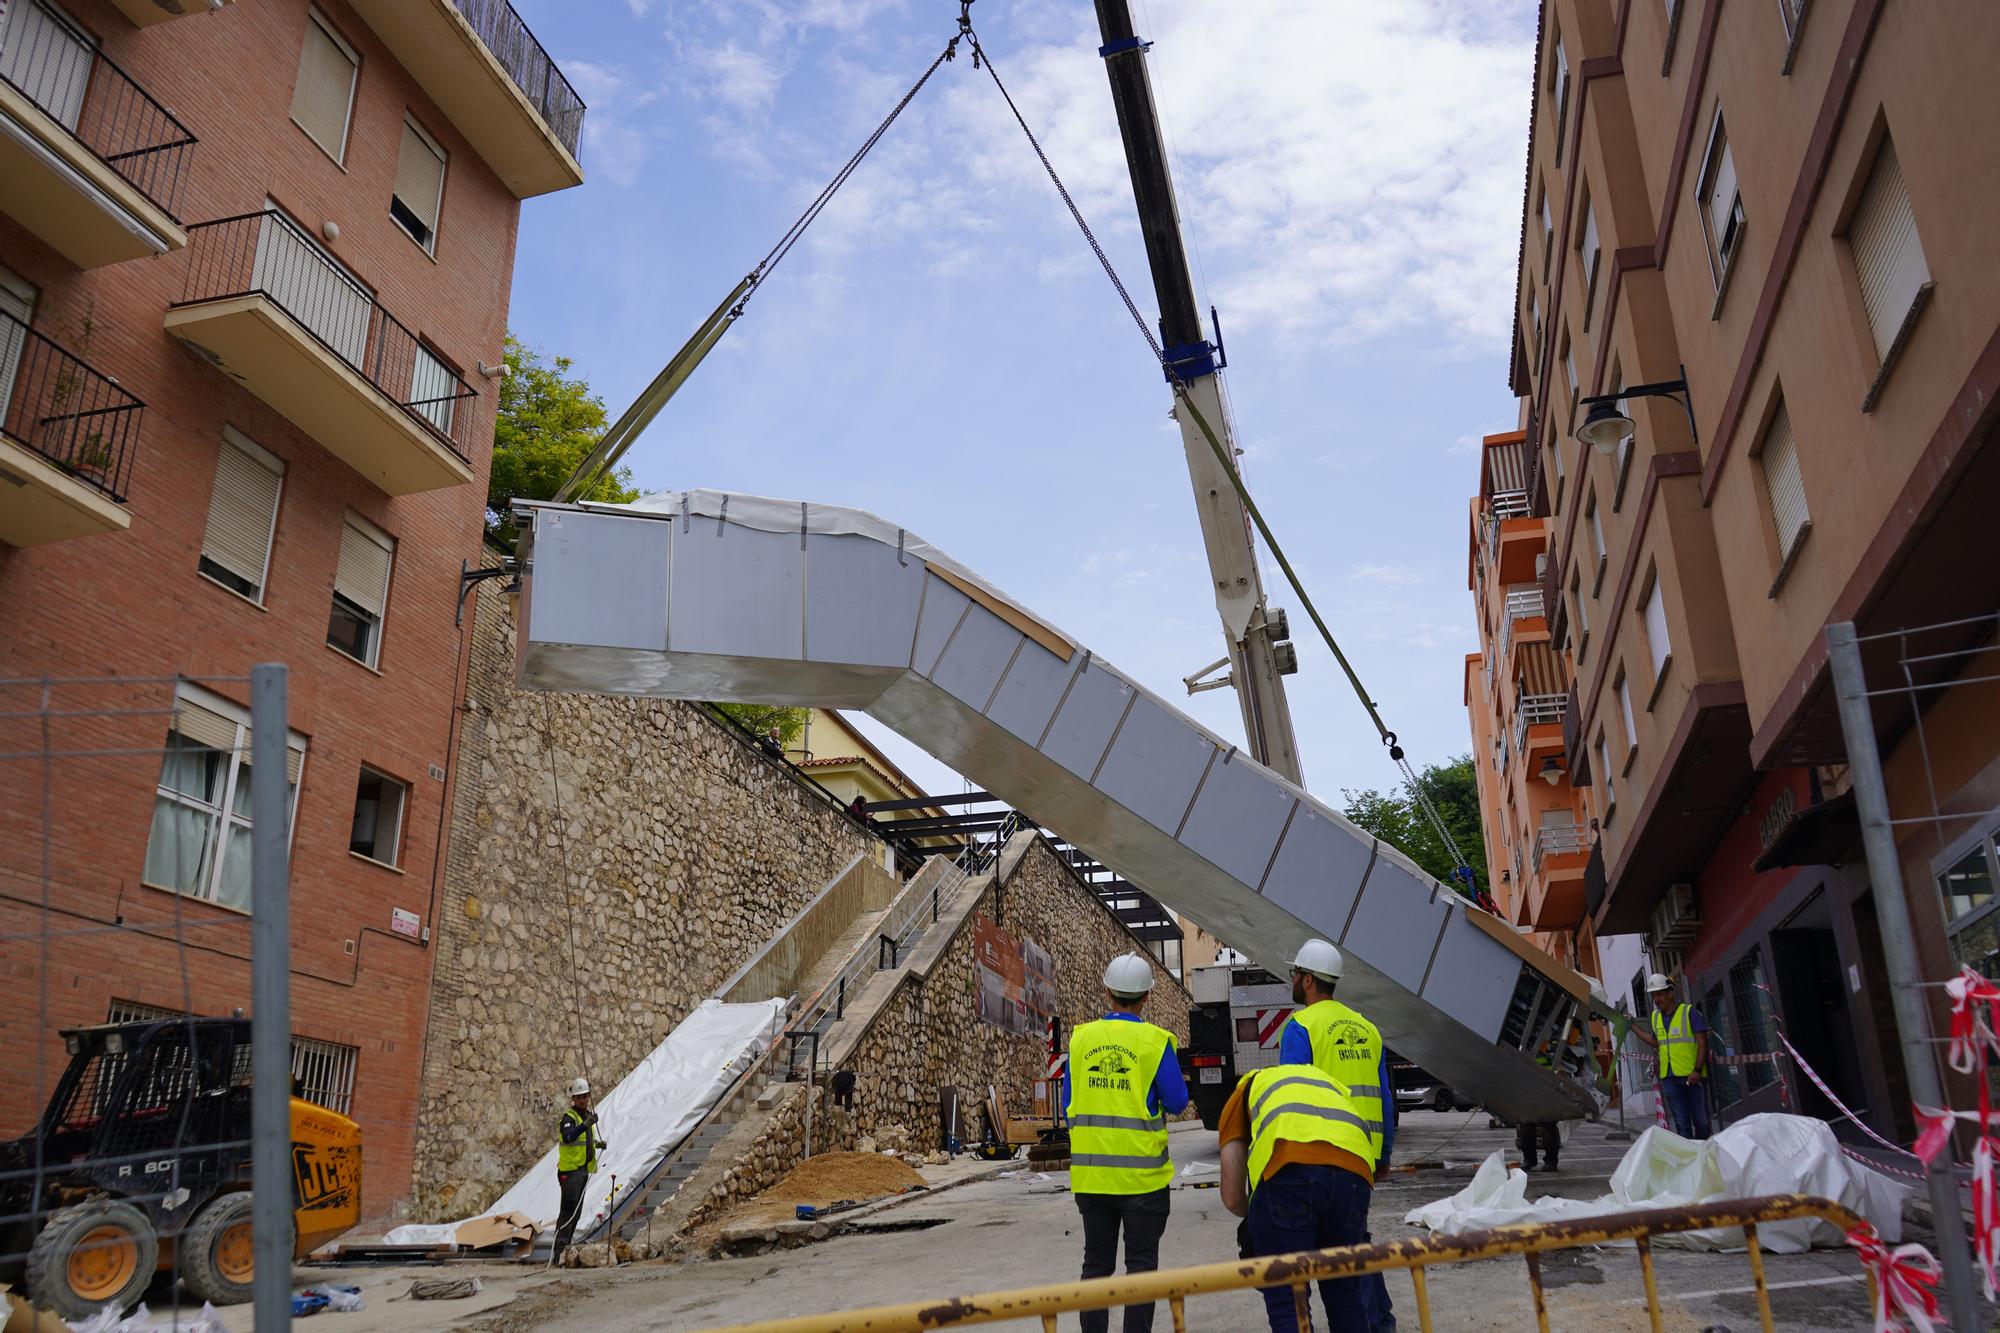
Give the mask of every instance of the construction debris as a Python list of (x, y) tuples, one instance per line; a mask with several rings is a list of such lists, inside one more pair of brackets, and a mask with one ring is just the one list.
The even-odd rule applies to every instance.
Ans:
[(767, 1203), (830, 1205), (838, 1202), (864, 1200), (924, 1187), (923, 1176), (896, 1157), (877, 1152), (830, 1152), (809, 1158), (751, 1201), (750, 1206)]

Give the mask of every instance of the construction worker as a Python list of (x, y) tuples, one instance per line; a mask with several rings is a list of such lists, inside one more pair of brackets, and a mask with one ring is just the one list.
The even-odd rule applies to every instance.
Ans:
[[(1390, 1162), (1396, 1133), (1396, 1110), (1385, 1045), (1375, 1024), (1333, 997), (1344, 965), (1339, 949), (1323, 939), (1308, 939), (1297, 952), (1291, 972), (1292, 999), (1298, 1007), (1281, 1032), (1279, 1063), (1314, 1065), (1344, 1088), (1369, 1133), (1375, 1181), (1384, 1179)], [(1370, 1332), (1395, 1329), (1393, 1306), (1381, 1273), (1364, 1278), (1371, 1321), (1361, 1326)]]
[(571, 1243), (581, 1210), (588, 1177), (598, 1170), (598, 1152), (608, 1145), (597, 1135), (597, 1114), (591, 1107), (591, 1090), (586, 1078), (578, 1077), (569, 1084), (570, 1104), (560, 1119), (557, 1170), (560, 1198), (554, 1253), (558, 1260)]
[[(1554, 1121), (1544, 1122), (1524, 1122), (1517, 1125), (1516, 1144), (1524, 1171), (1533, 1172), (1543, 1168), (1543, 1162), (1548, 1171), (1558, 1171), (1561, 1142), (1559, 1125)], [(1544, 1043), (1536, 1057), (1536, 1064), (1553, 1069), (1552, 1040)], [(1541, 1159), (1538, 1163), (1538, 1148)]]
[(1654, 1007), (1649, 1031), (1635, 1023), (1630, 1031), (1657, 1051), (1661, 1094), (1678, 1134), (1686, 1138), (1705, 1141), (1711, 1132), (1705, 1080), (1709, 1055), (1709, 1029), (1704, 1019), (1690, 1004), (1675, 1002), (1673, 983), (1665, 975), (1656, 973), (1649, 978), (1648, 987)]
[[(1113, 959), (1102, 977), (1111, 1007), (1101, 1020), (1081, 1024), (1072, 1029), (1064, 1078), (1065, 1113), (1070, 1125), (1071, 1187), (1084, 1229), (1083, 1279), (1108, 1276), (1115, 1272), (1119, 1232), (1124, 1231), (1125, 1272), (1153, 1272), (1170, 1209), (1169, 1190), (1173, 1177), (1165, 1117), (1184, 1111), (1189, 1101), (1171, 1033), (1137, 1016), (1156, 979), (1149, 960), (1133, 952)], [(1151, 1333), (1154, 1306), (1149, 1304), (1125, 1306), (1124, 1333)], [(1080, 1311), (1082, 1333), (1108, 1333), (1109, 1311)]]
[[(1349, 1091), (1313, 1064), (1286, 1063), (1253, 1072), (1240, 1080), (1220, 1114), (1218, 1134), (1221, 1145), (1221, 1194), (1225, 1208), (1248, 1220), (1249, 1243), (1245, 1257), (1274, 1255), (1366, 1242), (1375, 1169), (1374, 1134)], [(1370, 1276), (1320, 1281), (1321, 1296), (1332, 1333), (1370, 1333), (1375, 1327)], [(1272, 1333), (1293, 1333), (1298, 1327), (1293, 1289), (1283, 1284), (1262, 1288)]]

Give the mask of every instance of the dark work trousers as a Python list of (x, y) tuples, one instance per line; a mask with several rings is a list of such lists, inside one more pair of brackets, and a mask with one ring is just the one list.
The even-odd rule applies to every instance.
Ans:
[(1517, 1126), (1516, 1145), (1521, 1154), (1523, 1167), (1527, 1170), (1536, 1170), (1538, 1151), (1545, 1158), (1548, 1169), (1557, 1169), (1561, 1144), (1559, 1126), (1553, 1122), (1523, 1123)]
[[(1328, 1165), (1294, 1162), (1262, 1181), (1251, 1198), (1248, 1221), (1253, 1249), (1260, 1257), (1364, 1242), (1373, 1185), (1355, 1172)], [(1359, 1277), (1320, 1281), (1319, 1286), (1331, 1333), (1371, 1333), (1370, 1279)], [(1299, 1333), (1293, 1288), (1281, 1285), (1262, 1289), (1272, 1333)]]
[[(1132, 1194), (1081, 1193), (1073, 1195), (1083, 1223), (1084, 1251), (1081, 1278), (1088, 1279), (1112, 1275), (1116, 1270), (1119, 1230), (1123, 1226), (1126, 1274), (1156, 1271), (1160, 1244), (1170, 1213), (1170, 1191), (1165, 1187), (1151, 1192)], [(1153, 1326), (1154, 1304), (1125, 1306), (1123, 1321), (1123, 1333), (1149, 1333)], [(1082, 1333), (1108, 1333), (1109, 1310), (1079, 1311)]]
[(1690, 1082), (1689, 1078), (1671, 1075), (1661, 1078), (1661, 1092), (1677, 1134), (1693, 1140), (1704, 1140), (1710, 1137), (1710, 1120), (1706, 1086), (1704, 1082)]
[(589, 1175), (588, 1170), (580, 1169), (558, 1173), (560, 1200), (554, 1251), (557, 1262), (571, 1243), (578, 1220)]

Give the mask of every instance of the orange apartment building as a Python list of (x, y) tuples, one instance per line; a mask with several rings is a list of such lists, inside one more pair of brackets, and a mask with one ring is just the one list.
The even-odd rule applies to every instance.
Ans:
[(174, 1011), (226, 1014), (249, 1001), (248, 667), (269, 660), (290, 665), (294, 1074), (307, 1095), (359, 1119), (368, 1145), (367, 1215), (392, 1216), (406, 1197), (432, 966), (429, 950), (466, 657), (454, 616), (463, 561), (477, 564), (521, 200), (581, 183), (576, 144), (585, 107), (506, 0), (5, 0), (0, 16), (0, 672), (0, 951), (9, 1003), (0, 1018), (0, 1056), (19, 1076), (0, 1087), (0, 1133), (28, 1126), (64, 1060), (59, 1027)]
[[(1925, 975), (1999, 969), (2000, 653), (1994, 652), (2000, 577), (1989, 520), (2000, 497), (2000, 236), (2000, 142), (1991, 133), (1989, 54), (2000, 47), (2000, 10), (1876, 1), (1548, 0), (1541, 6), (1510, 383), (1520, 400), (1519, 430), (1487, 438), (1469, 540), (1482, 652), (1468, 659), (1466, 699), (1479, 749), (1495, 889), (1512, 920), (1587, 968), (1596, 939), (1643, 932), (1652, 966), (1681, 975), (1730, 1052), (1773, 1052), (1781, 1030), (1848, 1104), (1887, 1134), (1908, 1133), (1910, 1114), (1827, 660), (1824, 626), (1851, 619), (1863, 635), (1944, 626), (1868, 644), (1876, 724)], [(1713, 1094), (1724, 1120), (1782, 1104), (1830, 1114), (1832, 1107), (1786, 1065), (1754, 1061), (1717, 1070)], [(1593, 398), (1609, 395), (1626, 418), (1579, 438)], [(1637, 977), (1605, 977), (1613, 996), (1643, 988)]]

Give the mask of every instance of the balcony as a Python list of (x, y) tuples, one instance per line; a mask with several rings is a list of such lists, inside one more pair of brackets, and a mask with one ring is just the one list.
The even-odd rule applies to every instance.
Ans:
[(517, 198), (525, 198), (575, 186), (584, 179), (576, 154), (585, 105), (507, 0), (351, 0), (351, 4)]
[(466, 447), (476, 394), (442, 358), (381, 306), (375, 296), (284, 214), (269, 210), (190, 227), (189, 271), (182, 298), (168, 309), (164, 325), (387, 494), (403, 495), (467, 484), (474, 478)]
[(1546, 823), (1537, 829), (1533, 854), (1533, 880), (1526, 888), (1525, 924), (1537, 930), (1572, 930), (1580, 923), (1586, 904), (1585, 876), (1591, 846), (1585, 829), (1572, 822)]
[(131, 520), (122, 503), (136, 449), (143, 404), (113, 381), (28, 326), (0, 310), (0, 542), (21, 547), (126, 529)]
[[(1526, 759), (1536, 750), (1561, 748), (1560, 727), (1567, 713), (1568, 695), (1559, 694), (1523, 694), (1517, 697), (1515, 716), (1514, 748)], [(1549, 728), (1538, 733), (1534, 728)]]
[(46, 0), (16, 0), (0, 51), (0, 207), (82, 269), (181, 250), (189, 239), (172, 211), (196, 141), (193, 135)]
[(1499, 656), (1504, 660), (1511, 647), (1517, 621), (1542, 618), (1544, 611), (1538, 586), (1512, 589), (1506, 593)]
[[(174, 19), (195, 14), (206, 14), (216, 7), (217, 0), (111, 0), (112, 4), (135, 26), (145, 28)], [(232, 0), (218, 0), (224, 5)]]

